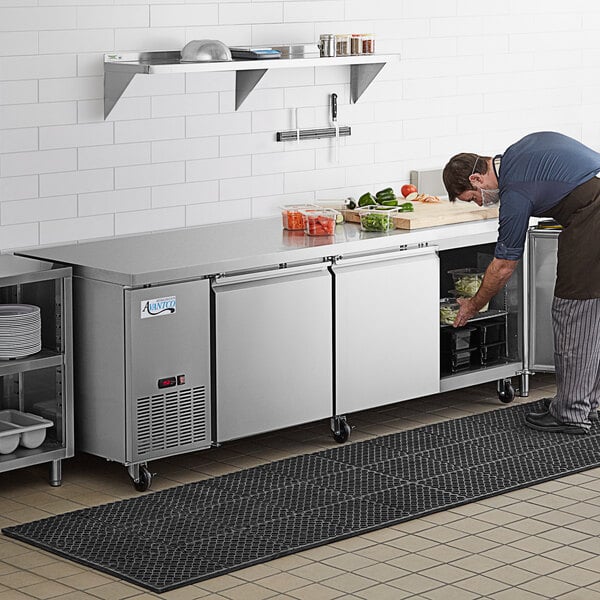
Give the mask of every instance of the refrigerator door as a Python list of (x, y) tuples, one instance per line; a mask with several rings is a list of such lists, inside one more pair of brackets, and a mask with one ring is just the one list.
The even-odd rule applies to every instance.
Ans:
[(326, 263), (314, 264), (219, 278), (212, 284), (215, 296), (216, 400), (217, 440), (221, 442), (282, 428), (331, 416), (332, 404), (332, 319), (331, 278)]
[(530, 327), (529, 344), (529, 368), (534, 371), (545, 372), (554, 372), (554, 347), (551, 308), (556, 277), (558, 238), (560, 231), (546, 230), (530, 230), (529, 235), (529, 316)]
[(335, 283), (336, 414), (340, 415), (439, 392), (440, 380), (439, 361), (439, 259), (435, 248), (428, 247), (366, 256), (339, 259), (333, 267)]

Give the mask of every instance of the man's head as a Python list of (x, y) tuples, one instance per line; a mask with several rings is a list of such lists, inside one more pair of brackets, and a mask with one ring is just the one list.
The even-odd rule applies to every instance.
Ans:
[(480, 188), (493, 189), (497, 187), (497, 179), (491, 167), (491, 157), (478, 155), (473, 153), (461, 153), (452, 157), (444, 168), (443, 173), (443, 182), (448, 193), (449, 199), (452, 203), (457, 199), (465, 201), (474, 201), (481, 206), (482, 202)]

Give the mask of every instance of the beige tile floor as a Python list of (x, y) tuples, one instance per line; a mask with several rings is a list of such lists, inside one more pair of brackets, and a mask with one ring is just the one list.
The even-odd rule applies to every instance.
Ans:
[[(305, 551), (160, 595), (7, 538), (0, 535), (0, 600), (51, 599), (67, 600), (102, 599), (109, 600), (163, 598), (174, 600), (205, 598), (236, 600), (260, 600), (270, 598), (321, 600), (344, 598), (375, 600), (385, 599), (464, 600), (479, 598), (498, 600), (560, 599), (565, 600), (600, 600), (600, 467), (585, 472), (466, 505), (325, 546)], [(41, 467), (0, 474), (0, 527), (137, 495), (124, 468), (83, 454), (65, 462), (63, 485), (54, 489), (47, 484), (47, 468)], [(227, 444), (221, 447), (150, 464), (157, 473), (152, 489), (156, 490), (262, 464), (273, 460), (334, 446), (325, 421)], [(456, 391), (352, 415), (354, 441), (461, 416), (505, 407), (497, 401), (494, 383)], [(552, 375), (535, 375), (529, 398), (514, 401), (527, 402), (552, 394), (555, 385)]]

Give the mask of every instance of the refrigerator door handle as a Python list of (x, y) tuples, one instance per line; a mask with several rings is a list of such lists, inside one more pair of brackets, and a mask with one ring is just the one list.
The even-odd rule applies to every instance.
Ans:
[(306, 274), (315, 273), (327, 270), (330, 264), (329, 262), (321, 262), (312, 264), (285, 267), (269, 270), (252, 272), (235, 275), (223, 275), (213, 280), (213, 288), (217, 288), (226, 286), (267, 280)]
[(347, 267), (402, 259), (425, 255), (430, 255), (438, 251), (438, 246), (428, 246), (426, 247), (416, 248), (391, 252), (381, 252), (358, 256), (351, 256), (347, 257), (341, 256), (334, 260), (335, 267)]

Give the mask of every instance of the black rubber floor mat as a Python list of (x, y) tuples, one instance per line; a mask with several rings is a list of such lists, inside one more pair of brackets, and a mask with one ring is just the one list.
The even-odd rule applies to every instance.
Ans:
[(510, 407), (338, 447), (308, 455), (285, 459), (266, 465), (121, 501), (3, 529), (4, 534), (160, 593), (306, 549), (600, 465), (600, 425), (596, 422), (589, 436), (543, 433), (524, 427), (525, 413), (542, 409), (541, 402)]

